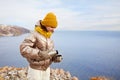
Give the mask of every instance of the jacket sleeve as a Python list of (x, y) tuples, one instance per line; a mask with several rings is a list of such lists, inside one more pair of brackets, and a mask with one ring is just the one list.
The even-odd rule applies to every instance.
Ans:
[(35, 54), (33, 55), (38, 54), (39, 50), (39, 49), (34, 47), (34, 46), (36, 42), (36, 38), (34, 34), (30, 34), (30, 36), (26, 37), (22, 43), (21, 42), (20, 49), (21, 55), (24, 57), (28, 57), (32, 54)]

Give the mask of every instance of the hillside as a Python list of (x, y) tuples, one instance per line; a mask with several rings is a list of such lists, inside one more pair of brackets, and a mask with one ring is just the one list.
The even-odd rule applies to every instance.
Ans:
[(0, 36), (18, 36), (25, 33), (29, 33), (30, 31), (27, 29), (17, 26), (10, 25), (6, 25), (0, 24)]

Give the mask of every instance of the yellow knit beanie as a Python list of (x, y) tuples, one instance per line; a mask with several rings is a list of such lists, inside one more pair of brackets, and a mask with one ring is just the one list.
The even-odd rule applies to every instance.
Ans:
[(49, 12), (41, 22), (41, 24), (47, 27), (49, 27), (56, 28), (57, 26), (57, 20), (55, 14), (54, 14), (51, 12)]

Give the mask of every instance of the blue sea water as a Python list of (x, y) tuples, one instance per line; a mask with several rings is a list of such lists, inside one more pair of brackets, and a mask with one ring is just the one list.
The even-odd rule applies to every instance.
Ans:
[[(54, 40), (55, 48), (56, 49), (60, 52), (59, 53), (63, 55), (63, 61), (60, 63), (56, 63), (51, 65), (52, 68), (62, 68), (66, 71), (68, 71), (70, 72), (72, 76), (76, 76), (77, 77), (81, 80), (88, 80), (91, 78), (89, 77), (98, 76), (104, 76), (113, 78), (115, 80), (119, 80), (120, 78), (120, 37), (120, 31), (57, 31), (53, 34), (52, 39)], [(19, 47), (20, 43), (24, 40), (25, 37), (29, 35), (30, 34), (25, 34), (25, 35), (14, 37), (0, 37), (0, 67), (8, 65), (9, 66), (23, 67), (28, 65), (27, 61), (20, 55)]]

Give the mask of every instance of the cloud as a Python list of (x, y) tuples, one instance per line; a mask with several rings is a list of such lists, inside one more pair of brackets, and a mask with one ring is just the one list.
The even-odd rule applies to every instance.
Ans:
[(82, 0), (77, 1), (69, 0), (64, 1), (56, 0), (35, 0), (1, 0), (0, 3), (1, 7), (0, 8), (1, 13), (0, 14), (0, 24), (9, 24), (22, 26), (29, 29), (33, 30), (35, 24), (37, 20), (43, 19), (46, 13), (51, 11), (55, 13), (57, 16), (58, 21), (59, 23), (58, 30), (113, 30), (120, 30), (119, 26), (120, 26), (119, 21), (120, 23), (120, 11), (119, 9), (120, 5), (120, 1), (115, 0), (105, 1), (100, 0), (96, 1)]

